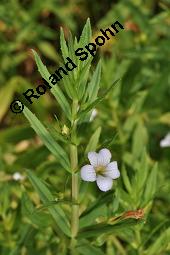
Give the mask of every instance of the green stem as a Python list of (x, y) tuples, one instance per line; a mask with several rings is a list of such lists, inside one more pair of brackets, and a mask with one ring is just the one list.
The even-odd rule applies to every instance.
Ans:
[(76, 254), (75, 250), (76, 242), (76, 237), (78, 232), (79, 226), (79, 214), (78, 197), (78, 193), (79, 193), (78, 189), (79, 187), (77, 170), (78, 166), (78, 157), (76, 141), (76, 124), (77, 126), (76, 117), (78, 105), (78, 101), (76, 100), (73, 101), (72, 112), (72, 129), (71, 140), (72, 144), (70, 146), (70, 157), (72, 176), (72, 206), (71, 225), (71, 237), (72, 235), (71, 244), (71, 248), (72, 254)]
[(72, 168), (72, 204), (72, 215), (71, 226), (72, 238), (75, 238), (77, 234), (78, 230), (79, 222), (79, 205), (74, 203), (78, 203), (78, 174), (74, 172), (77, 168), (77, 149), (75, 145), (71, 145), (70, 151), (70, 155), (72, 159), (71, 158), (72, 164), (71, 162)]

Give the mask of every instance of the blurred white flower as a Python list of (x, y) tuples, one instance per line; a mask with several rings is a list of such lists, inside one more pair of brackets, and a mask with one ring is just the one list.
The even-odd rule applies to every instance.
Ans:
[(111, 189), (112, 187), (113, 179), (117, 179), (120, 175), (116, 161), (110, 162), (111, 158), (111, 154), (109, 150), (105, 148), (101, 150), (100, 149), (99, 153), (93, 152), (89, 152), (88, 154), (88, 158), (90, 162), (91, 165), (86, 165), (81, 168), (81, 178), (85, 181), (92, 182), (96, 181), (98, 186), (101, 191), (105, 191), (105, 192)]
[(18, 172), (15, 172), (12, 177), (15, 181), (17, 181), (24, 180), (26, 178)]
[(168, 133), (160, 142), (160, 146), (163, 147), (170, 147), (170, 133)]
[(96, 108), (95, 107), (92, 111), (90, 118), (90, 120), (88, 121), (92, 122), (96, 116), (97, 116), (98, 112)]

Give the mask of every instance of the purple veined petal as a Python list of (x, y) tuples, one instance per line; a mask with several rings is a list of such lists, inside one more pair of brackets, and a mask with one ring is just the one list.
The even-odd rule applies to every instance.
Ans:
[(112, 179), (108, 177), (104, 177), (100, 175), (97, 176), (97, 180), (96, 183), (97, 181), (97, 186), (98, 186), (100, 190), (105, 192), (111, 189), (112, 187), (113, 180)]
[(94, 167), (98, 165), (98, 153), (94, 152), (89, 152), (88, 154), (88, 158), (92, 166), (94, 166)]
[(94, 169), (93, 166), (89, 165), (86, 165), (82, 167), (80, 171), (80, 173), (82, 180), (92, 182), (96, 181), (96, 174)]
[(120, 173), (118, 169), (118, 166), (116, 161), (112, 161), (114, 162), (109, 163), (106, 168), (105, 175), (105, 176), (109, 177), (113, 179), (116, 179), (120, 177)]
[(101, 165), (106, 166), (108, 163), (109, 165), (109, 163), (111, 159), (111, 154), (109, 150), (105, 148), (103, 150), (102, 148), (99, 152), (98, 157), (98, 164)]

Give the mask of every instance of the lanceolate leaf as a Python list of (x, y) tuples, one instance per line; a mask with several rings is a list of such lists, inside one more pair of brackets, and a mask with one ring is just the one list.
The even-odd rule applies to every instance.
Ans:
[(43, 78), (48, 82), (49, 82), (50, 73), (49, 73), (47, 68), (42, 62), (39, 56), (36, 51), (32, 50), (34, 55), (35, 59), (38, 69), (38, 70)]
[[(0, 89), (0, 100), (1, 104), (0, 111), (0, 122), (3, 117), (9, 106), (9, 104), (11, 101), (15, 90), (15, 86), (12, 84), (12, 80), (9, 84), (7, 84)], [(4, 96), (5, 94), (5, 98)]]
[(32, 223), (40, 227), (45, 228), (43, 227), (48, 227), (52, 222), (52, 220), (49, 214), (41, 212), (35, 211), (35, 209), (31, 201), (26, 193), (24, 193), (22, 197), (22, 207), (24, 215), (25, 215), (29, 218)]
[(98, 92), (99, 88), (100, 81), (101, 77), (101, 62), (100, 60), (97, 66), (95, 71), (94, 72), (90, 82), (88, 85), (88, 91), (89, 97), (88, 102), (90, 103), (94, 101), (97, 97)]
[(90, 24), (90, 19), (88, 18), (86, 23), (84, 27), (81, 35), (80, 38), (79, 42), (79, 46), (82, 47), (88, 44), (90, 41), (92, 37), (91, 25)]
[(41, 139), (45, 145), (51, 152), (59, 161), (62, 166), (68, 171), (70, 171), (70, 165), (68, 157), (66, 153), (60, 145), (54, 140), (52, 136), (43, 125), (31, 111), (26, 107), (24, 107), (24, 111), (23, 112), (26, 117), (37, 134)]
[[(31, 182), (34, 188), (37, 192), (39, 194), (40, 198), (44, 204), (45, 204), (55, 200), (54, 199), (50, 191), (49, 190), (40, 179), (33, 174), (34, 173), (28, 170), (27, 172), (28, 174), (29, 179)], [(64, 212), (59, 205), (55, 205), (52, 207), (48, 207), (48, 209), (53, 218), (58, 226), (61, 230), (63, 232), (68, 236), (70, 236), (70, 229), (68, 221)]]
[(35, 59), (38, 69), (38, 70), (43, 78), (52, 86), (51, 91), (54, 96), (58, 102), (60, 106), (66, 115), (69, 120), (70, 120), (71, 113), (70, 109), (69, 104), (61, 89), (60, 89), (58, 84), (54, 85), (53, 85), (49, 79), (50, 75), (50, 74), (47, 68), (42, 62), (40, 58), (37, 53), (33, 50), (34, 55)]
[(166, 254), (163, 252), (168, 245), (169, 245), (170, 235), (170, 228), (168, 228), (161, 233), (161, 234), (147, 250), (145, 254), (149, 255), (162, 254)]
[(156, 191), (157, 177), (158, 166), (156, 162), (148, 178), (144, 194), (144, 202), (142, 202), (146, 204), (145, 205), (152, 199)]
[(121, 173), (122, 173), (122, 178), (126, 188), (129, 193), (131, 194), (132, 190), (132, 187), (128, 176), (127, 171), (124, 165), (123, 165)]
[(79, 112), (79, 117), (81, 117), (85, 115), (87, 113), (92, 109), (96, 107), (95, 106), (104, 100), (104, 99), (107, 95), (117, 83), (120, 79), (117, 79), (105, 92), (102, 96), (99, 97), (94, 101), (92, 103), (83, 105), (82, 108), (86, 108), (84, 109), (83, 110)]
[(86, 148), (85, 153), (87, 153), (91, 151), (95, 151), (96, 150), (100, 135), (101, 131), (101, 127), (98, 127), (97, 129), (91, 137), (89, 142)]
[[(76, 69), (75, 69), (68, 73), (70, 74), (67, 76), (66, 74), (62, 79), (65, 90), (69, 98), (74, 99), (72, 98), (77, 98), (77, 91), (75, 86), (76, 84), (75, 79), (75, 75), (77, 72), (77, 66)], [(68, 42), (68, 48), (65, 40), (64, 35), (61, 29), (61, 36), (60, 40), (62, 53), (63, 55), (64, 60), (67, 53), (67, 57), (70, 57), (74, 64), (77, 65), (77, 59), (74, 53), (74, 44), (71, 32), (70, 34)], [(66, 63), (69, 60), (65, 60)]]
[(62, 55), (65, 62), (67, 62), (66, 57), (68, 57), (69, 52), (68, 54), (68, 48), (64, 37), (64, 33), (62, 27), (60, 30), (60, 43)]
[(70, 121), (71, 121), (71, 112), (69, 104), (64, 95), (62, 91), (58, 86), (54, 86), (51, 90), (53, 94), (57, 100), (59, 104), (63, 110)]
[(18, 255), (20, 253), (21, 249), (21, 247), (26, 246), (28, 244), (30, 244), (30, 240), (33, 240), (35, 235), (36, 234), (38, 230), (33, 227), (32, 225), (28, 224), (20, 224), (20, 228), (19, 228), (21, 232), (19, 233), (21, 233), (20, 237), (18, 241), (15, 245), (15, 248), (8, 254), (11, 255)]
[(107, 192), (108, 193), (103, 194), (96, 199), (93, 203), (91, 203), (89, 207), (81, 214), (80, 218), (82, 218), (89, 214), (90, 213), (95, 209), (101, 206), (102, 204), (111, 202), (112, 200), (113, 202), (113, 191), (111, 190)]
[(104, 204), (100, 204), (100, 206), (95, 208), (85, 216), (80, 219), (79, 224), (80, 228), (81, 228), (85, 227), (90, 226), (95, 223), (96, 218), (101, 217), (105, 217), (106, 219), (107, 215), (107, 208), (105, 204), (103, 203)]
[(84, 103), (85, 101), (85, 100), (87, 93), (87, 88), (86, 90), (87, 84), (86, 86), (89, 74), (89, 71), (91, 66), (91, 62), (92, 58), (89, 58), (86, 62), (83, 67), (79, 69), (78, 77), (76, 81), (78, 85), (78, 91), (79, 99), (83, 98), (82, 99)]
[(87, 238), (91, 237), (98, 236), (101, 234), (105, 233), (113, 233), (115, 234), (122, 233), (122, 231), (127, 229), (140, 223), (141, 221), (142, 220), (128, 219), (127, 220), (123, 220), (120, 222), (116, 224), (112, 225), (107, 224), (103, 223), (98, 224), (94, 225), (92, 225), (89, 227), (83, 228), (79, 233), (78, 239), (79, 238)]

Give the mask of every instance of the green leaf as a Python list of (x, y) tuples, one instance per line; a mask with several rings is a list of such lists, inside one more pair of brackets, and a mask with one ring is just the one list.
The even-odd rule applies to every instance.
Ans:
[(127, 190), (130, 195), (132, 191), (132, 189), (131, 184), (129, 178), (127, 174), (127, 170), (126, 170), (124, 165), (123, 165), (121, 173), (123, 180), (124, 183)]
[(166, 254), (164, 253), (163, 253), (168, 245), (169, 245), (170, 235), (170, 228), (166, 228), (168, 229), (164, 230), (154, 242), (151, 246), (150, 244), (150, 246), (145, 253), (145, 254), (149, 255), (162, 254)]
[[(50, 153), (48, 149), (43, 145), (43, 146), (36, 147), (32, 147), (28, 149), (24, 153), (20, 154), (19, 155), (14, 162), (14, 164), (24, 168), (31, 168), (33, 169), (38, 166), (42, 164), (41, 163), (46, 161), (47, 160)], [(35, 156), (36, 154), (36, 158)]]
[(26, 193), (23, 193), (22, 198), (22, 206), (23, 214), (30, 219), (31, 222), (36, 225), (43, 228), (46, 227), (47, 227), (52, 223), (51, 219), (48, 214), (37, 212), (36, 212), (34, 207), (31, 201)]
[(98, 127), (97, 129), (91, 137), (88, 144), (87, 145), (86, 150), (85, 148), (85, 152), (86, 154), (91, 151), (95, 151), (97, 147), (98, 141), (99, 143), (99, 139), (101, 132), (101, 127)]
[(91, 65), (92, 58), (89, 58), (86, 62), (82, 68), (78, 68), (80, 69), (78, 73), (78, 76), (76, 81), (78, 85), (78, 93), (79, 99), (82, 99), (84, 103), (86, 98), (87, 93), (87, 89), (85, 88), (88, 86), (86, 86), (89, 75), (89, 72)]
[[(139, 158), (142, 153), (144, 147), (146, 146), (148, 138), (147, 130), (143, 123), (139, 120), (134, 132), (133, 138), (132, 153), (135, 159)], [(139, 139), (139, 137), (142, 137), (142, 139)]]
[(95, 219), (98, 217), (107, 217), (107, 208), (105, 204), (100, 204), (100, 205), (92, 210), (87, 214), (83, 217), (81, 217), (80, 222), (80, 228), (86, 227), (92, 225), (90, 224), (95, 223)]
[(134, 204), (133, 197), (130, 195), (120, 187), (118, 187), (116, 191), (117, 197), (118, 199), (120, 204), (121, 204), (123, 208), (127, 210), (127, 209), (130, 210), (135, 209)]
[(16, 244), (15, 243), (15, 248), (8, 254), (11, 255), (18, 255), (20, 253), (21, 249), (22, 246), (26, 246), (27, 242), (29, 243), (30, 241), (34, 239), (34, 235), (35, 235), (37, 231), (32, 225), (28, 224), (20, 224), (19, 231), (20, 229), (20, 237)]
[(45, 145), (49, 150), (59, 161), (62, 166), (69, 172), (70, 172), (70, 165), (68, 157), (66, 153), (62, 148), (54, 139), (52, 136), (46, 129), (43, 125), (31, 111), (26, 107), (25, 106), (23, 112), (26, 117), (37, 134), (41, 139)]
[(44, 79), (48, 82), (49, 82), (50, 73), (49, 73), (47, 68), (42, 62), (39, 56), (36, 51), (32, 49), (34, 56), (38, 69), (39, 72)]
[(5, 85), (5, 86), (0, 89), (0, 100), (1, 104), (0, 111), (0, 121), (1, 121), (4, 115), (7, 111), (12, 100), (13, 95), (15, 91), (15, 87), (17, 87), (12, 84), (12, 80), (10, 83)]
[(141, 221), (141, 220), (130, 219), (126, 219), (114, 224), (115, 225), (111, 225), (103, 223), (98, 224), (94, 225), (92, 225), (89, 227), (84, 228), (79, 232), (78, 239), (85, 238), (90, 238), (96, 236), (98, 236), (102, 234), (109, 234), (114, 233), (114, 235), (117, 234), (122, 233), (122, 231), (127, 229), (128, 228), (132, 227), (142, 222)]
[(141, 194), (142, 193), (144, 189), (144, 185), (146, 184), (147, 186), (147, 178), (149, 170), (148, 167), (148, 160), (146, 152), (146, 150), (144, 147), (143, 152), (141, 157), (141, 161), (136, 168), (136, 171), (132, 186), (133, 194), (135, 194), (136, 200), (136, 201), (140, 202)]
[(164, 230), (167, 225), (169, 228), (170, 222), (170, 220), (166, 219), (167, 220), (162, 221), (152, 229), (152, 230), (147, 237), (148, 238), (145, 238), (138, 248), (143, 246), (144, 248), (148, 242), (149, 243), (152, 239), (153, 239), (156, 232), (160, 233), (160, 229), (162, 228)]
[(89, 43), (92, 37), (92, 33), (91, 28), (90, 19), (88, 18), (84, 27), (82, 33), (80, 37), (79, 44), (80, 47), (83, 47)]
[(137, 60), (131, 61), (131, 64), (130, 62), (129, 67), (124, 75), (122, 79), (121, 89), (120, 96), (120, 102), (124, 105), (126, 106), (129, 105), (130, 101), (126, 99), (129, 98), (131, 98), (132, 95), (134, 91), (133, 92), (134, 88), (135, 80), (141, 69), (142, 63), (139, 59)]
[(69, 78), (67, 75), (64, 76), (62, 80), (64, 87), (65, 90), (69, 98), (74, 99), (78, 98), (77, 92), (75, 88), (75, 83), (71, 77), (71, 71), (69, 74)]
[(7, 128), (3, 130), (1, 130), (0, 135), (0, 142), (2, 146), (2, 143), (9, 143), (14, 144), (19, 142), (23, 140), (30, 139), (34, 136), (35, 133), (34, 132), (31, 127), (30, 127), (28, 123), (27, 125), (20, 125)]
[(71, 112), (69, 104), (62, 91), (58, 86), (54, 86), (51, 90), (56, 99), (66, 115), (71, 122)]
[(65, 62), (67, 62), (66, 57), (68, 57), (69, 53), (68, 54), (68, 49), (65, 39), (63, 30), (61, 27), (60, 32), (60, 43), (62, 55)]
[(94, 101), (97, 97), (97, 95), (99, 90), (99, 86), (101, 77), (101, 60), (100, 60), (94, 72), (90, 82), (88, 85), (88, 88), (87, 88), (89, 96), (88, 103), (90, 103)]
[(62, 141), (60, 142), (67, 144), (71, 142), (62, 135), (62, 130), (57, 130), (57, 128), (56, 128), (51, 124), (46, 124), (47, 129), (49, 130), (51, 134), (54, 138), (56, 141)]
[(105, 139), (101, 145), (100, 143), (100, 147), (103, 148), (107, 148), (105, 147), (110, 148), (111, 148), (112, 144), (116, 143), (116, 140), (118, 136), (118, 133), (114, 133), (116, 134), (113, 134), (112, 138)]
[[(76, 99), (78, 97), (76, 87), (75, 77), (77, 73), (77, 68), (70, 72), (69, 73), (68, 77), (66, 74), (62, 79), (65, 90), (69, 98), (70, 97), (72, 99)], [(62, 49), (64, 53), (64, 57), (67, 51), (68, 54), (67, 57), (70, 57), (73, 62), (77, 65), (77, 61), (78, 61), (75, 55), (74, 44), (71, 32), (69, 35), (68, 42), (68, 52), (66, 49), (66, 45), (67, 47), (64, 37), (64, 35), (61, 35), (62, 45)]]
[[(78, 63), (78, 59), (75, 54), (75, 45), (71, 31), (69, 34), (68, 41), (68, 46), (69, 56), (76, 65)], [(74, 71), (70, 73), (73, 79), (74, 79), (73, 75)], [(76, 41), (76, 38), (75, 39)]]
[(158, 166), (156, 162), (151, 172), (149, 175), (148, 180), (147, 179), (144, 195), (144, 200), (143, 204), (146, 205), (152, 198), (153, 200), (153, 197), (156, 191), (157, 182), (157, 178)]
[[(50, 191), (40, 179), (34, 175), (34, 173), (28, 170), (27, 172), (28, 174), (29, 179), (32, 184), (34, 188), (37, 192), (38, 193), (43, 204), (46, 204), (52, 201), (54, 201), (54, 199)], [(64, 212), (59, 205), (55, 205), (52, 207), (48, 207), (48, 209), (50, 213), (55, 221), (57, 225), (60, 229), (63, 232), (68, 236), (70, 237), (71, 233), (70, 232), (70, 227), (68, 221)]]
[(83, 116), (96, 106), (98, 104), (103, 101), (108, 94), (117, 83), (120, 79), (117, 79), (105, 92), (104, 94), (91, 103), (89, 104), (85, 104), (81, 106), (82, 110), (79, 112), (78, 117), (82, 117)]
[(50, 75), (50, 74), (47, 68), (46, 67), (42, 62), (40, 58), (37, 53), (33, 50), (32, 49), (35, 59), (38, 69), (38, 70), (43, 78), (52, 86), (51, 91), (54, 96), (58, 102), (60, 106), (66, 115), (69, 120), (70, 120), (71, 112), (69, 104), (61, 89), (60, 89), (58, 85), (53, 85), (49, 79)]
[(98, 207), (102, 204), (104, 203), (108, 203), (112, 201), (113, 199), (113, 191), (111, 190), (109, 191), (108, 192), (101, 195), (92, 203), (90, 205), (81, 215), (81, 217), (83, 217), (89, 213), (94, 209)]
[[(85, 103), (85, 100), (87, 96), (87, 91), (86, 86), (89, 72), (91, 64), (91, 62), (93, 58), (93, 56), (89, 55), (91, 56), (88, 56), (87, 60), (84, 61), (78, 60), (78, 73), (76, 82), (78, 83), (78, 93), (79, 99), (82, 99)], [(76, 48), (80, 47), (80, 48), (84, 47), (83, 48), (91, 41), (92, 35), (91, 27), (90, 23), (90, 19), (87, 19), (87, 21), (84, 27), (81, 35), (80, 38), (79, 42)], [(85, 92), (85, 96), (83, 98), (83, 96)]]

